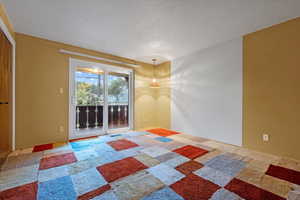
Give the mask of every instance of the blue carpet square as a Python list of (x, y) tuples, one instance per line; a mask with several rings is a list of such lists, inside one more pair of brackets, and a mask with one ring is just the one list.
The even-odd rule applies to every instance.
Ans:
[(194, 172), (194, 174), (195, 174), (218, 185), (222, 187), (224, 187), (234, 178), (218, 170), (216, 170), (207, 166), (205, 166), (200, 169)]
[(105, 143), (104, 143), (100, 145), (99, 144), (96, 148), (95, 146), (95, 150), (100, 158), (101, 158), (101, 165), (105, 164), (119, 160), (123, 159), (127, 156), (124, 156), (122, 153), (115, 150), (112, 147)]
[(165, 137), (158, 137), (154, 139), (157, 140), (161, 142), (169, 142), (174, 141), (172, 139)]
[(221, 155), (217, 156), (210, 160), (205, 163), (205, 166), (207, 166), (216, 170), (218, 170), (232, 177), (237, 175), (246, 165), (244, 161), (235, 159), (230, 156), (222, 154), (224, 155)]
[(79, 141), (81, 142), (72, 142), (70, 143), (73, 150), (75, 151), (79, 151), (84, 150), (90, 148), (91, 148), (91, 142), (83, 141)]
[(82, 195), (86, 193), (101, 187), (107, 184), (107, 183), (100, 173), (98, 172), (96, 168), (92, 168), (85, 171), (72, 175), (71, 178), (78, 196)]
[(148, 196), (145, 197), (141, 200), (184, 200), (184, 199), (168, 187), (166, 187), (162, 189), (152, 193)]
[(39, 182), (38, 195), (38, 200), (72, 200), (76, 199), (76, 192), (75, 192), (71, 178), (69, 176), (65, 176), (60, 178), (40, 183)]

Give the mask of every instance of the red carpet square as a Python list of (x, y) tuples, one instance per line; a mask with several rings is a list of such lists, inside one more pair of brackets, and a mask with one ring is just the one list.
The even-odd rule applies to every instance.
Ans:
[(46, 150), (53, 149), (53, 143), (50, 144), (36, 145), (33, 150), (33, 152), (38, 152)]
[(105, 185), (99, 188), (89, 192), (78, 197), (77, 200), (88, 200), (93, 199), (93, 198), (98, 196), (107, 191), (112, 188), (111, 187), (111, 186), (107, 184), (108, 185)]
[(108, 144), (116, 150), (118, 151), (127, 149), (139, 146), (137, 144), (125, 139), (121, 139), (121, 140), (114, 141), (106, 143)]
[(63, 165), (69, 164), (77, 161), (77, 160), (73, 152), (72, 153), (68, 153), (59, 155), (52, 156), (50, 157), (46, 157), (42, 159), (41, 158), (40, 165), (40, 170), (47, 169), (60, 166)]
[(203, 165), (195, 161), (191, 160), (176, 167), (175, 169), (182, 173), (186, 175), (188, 175), (193, 172), (203, 167)]
[(204, 149), (197, 147), (189, 145), (173, 150), (173, 152), (174, 152), (191, 159), (194, 159), (207, 153), (208, 153), (208, 151)]
[(270, 165), (266, 173), (268, 175), (284, 180), (288, 181), (292, 183), (300, 185), (300, 172), (295, 170), (289, 169), (283, 167), (272, 165)]
[(177, 134), (181, 134), (178, 132), (177, 132), (165, 129), (158, 128), (156, 129), (151, 129), (146, 131), (157, 135), (166, 137), (169, 136)]
[(226, 185), (225, 188), (226, 189), (232, 192), (237, 194), (241, 197), (248, 200), (285, 200), (285, 199), (277, 195), (262, 189), (257, 187), (253, 185), (242, 181), (238, 179), (234, 178), (231, 182)]
[(106, 181), (111, 182), (123, 177), (130, 175), (136, 172), (148, 168), (144, 164), (135, 159), (131, 157), (111, 163), (101, 166), (97, 167), (98, 170), (103, 176), (106, 180)]
[(34, 183), (31, 183), (20, 186), (13, 188), (0, 192), (0, 199), (3, 200), (36, 200), (37, 198), (37, 193), (38, 187), (37, 182), (32, 182)]
[(209, 199), (220, 187), (217, 185), (198, 176), (194, 174), (191, 174), (170, 186), (176, 193), (180, 195), (186, 200), (192, 200)]

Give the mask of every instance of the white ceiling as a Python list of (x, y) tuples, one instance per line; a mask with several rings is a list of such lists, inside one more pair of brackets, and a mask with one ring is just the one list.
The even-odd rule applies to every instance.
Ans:
[(82, 47), (148, 62), (154, 57), (158, 57), (160, 63), (165, 59), (174, 59), (219, 43), (292, 18), (300, 16), (300, 0), (2, 0), (17, 32), (19, 32), (66, 43)]

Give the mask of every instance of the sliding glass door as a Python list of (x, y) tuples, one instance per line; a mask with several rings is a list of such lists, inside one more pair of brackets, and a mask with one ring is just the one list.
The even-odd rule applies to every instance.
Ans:
[(119, 130), (129, 130), (132, 126), (132, 75), (132, 70), (109, 66), (102, 64), (82, 61), (74, 59), (70, 59), (70, 110), (69, 114), (70, 138), (85, 137), (95, 135), (99, 135)]

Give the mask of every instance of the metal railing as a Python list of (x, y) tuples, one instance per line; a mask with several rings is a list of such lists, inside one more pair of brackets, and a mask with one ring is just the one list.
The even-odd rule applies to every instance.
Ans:
[[(80, 105), (76, 106), (76, 128), (79, 129), (98, 128), (102, 128), (103, 126), (103, 116), (104, 106), (102, 105)], [(129, 125), (129, 108), (128, 103), (109, 103), (108, 106), (108, 127), (111, 128), (119, 128), (128, 127)]]

